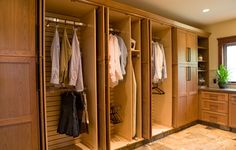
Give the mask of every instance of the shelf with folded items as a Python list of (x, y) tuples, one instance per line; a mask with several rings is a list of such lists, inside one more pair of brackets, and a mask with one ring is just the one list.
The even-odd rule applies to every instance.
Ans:
[[(78, 148), (98, 149), (98, 130), (97, 126), (98, 122), (97, 115), (97, 105), (96, 64), (96, 15), (96, 11), (97, 7), (95, 6), (78, 2), (62, 1), (59, 5), (56, 0), (47, 0), (45, 3), (45, 25), (43, 29), (45, 33), (44, 41), (45, 45), (44, 50), (44, 58), (45, 62), (43, 75), (46, 77), (44, 83), (43, 89), (45, 90), (45, 96), (44, 100), (45, 106), (42, 116), (45, 116), (43, 123), (45, 127), (41, 134), (45, 137), (45, 145), (46, 149), (65, 149), (69, 147)], [(57, 131), (59, 123), (62, 106), (62, 99), (61, 95), (66, 92), (70, 93), (71, 91), (75, 91), (75, 87), (68, 84), (67, 79), (62, 88), (61, 81), (59, 84), (50, 82), (51, 78), (52, 64), (51, 48), (55, 32), (57, 26), (60, 50), (62, 50), (61, 41), (65, 38), (64, 33), (64, 29), (66, 28), (68, 40), (68, 47), (72, 47), (72, 44), (79, 45), (82, 62), (82, 70), (84, 87), (86, 87), (87, 109), (89, 121), (88, 126), (88, 133), (83, 133), (78, 136), (73, 133), (75, 137), (64, 134), (59, 134)], [(65, 74), (70, 74), (70, 67), (70, 63), (66, 63), (69, 71)], [(79, 43), (74, 40), (77, 35)], [(58, 60), (61, 61), (63, 56), (59, 56)], [(69, 117), (71, 113), (65, 116)], [(80, 94), (83, 92), (75, 92)], [(59, 79), (61, 76), (59, 73)]]

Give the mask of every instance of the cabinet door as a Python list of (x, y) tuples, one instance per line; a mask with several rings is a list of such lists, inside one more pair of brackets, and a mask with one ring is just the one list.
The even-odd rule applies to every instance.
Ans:
[(236, 111), (236, 94), (230, 94), (229, 97), (230, 101), (229, 99), (229, 126), (235, 128), (236, 128), (236, 116), (235, 118)]
[(177, 30), (177, 53), (178, 59), (177, 57), (178, 63), (185, 63), (187, 60), (186, 49), (187, 51), (186, 46), (186, 38), (187, 40), (186, 32), (182, 30), (178, 29)]
[(196, 64), (197, 60), (197, 56), (198, 58), (197, 53), (197, 38), (196, 34), (195, 34), (188, 32), (186, 35), (186, 46), (187, 52), (186, 50), (187, 54), (186, 55), (188, 63), (189, 62), (195, 62)]
[(191, 122), (198, 119), (198, 92), (197, 75), (197, 66), (189, 66), (187, 69), (187, 118), (188, 122)]

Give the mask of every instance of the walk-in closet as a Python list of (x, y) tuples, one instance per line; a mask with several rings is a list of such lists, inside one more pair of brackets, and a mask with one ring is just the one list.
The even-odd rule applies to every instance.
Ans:
[(152, 136), (159, 134), (172, 128), (172, 49), (171, 32), (171, 28), (170, 26), (153, 21), (151, 21), (150, 24), (151, 30), (150, 35), (151, 33), (151, 42), (150, 46), (151, 52), (151, 82), (152, 86), (151, 107), (151, 116)]
[[(50, 150), (57, 149), (68, 149), (72, 148), (91, 149), (98, 149), (98, 144), (97, 93), (96, 50), (96, 6), (74, 1), (62, 0), (59, 2), (56, 0), (45, 0), (44, 25), (43, 29), (44, 33), (44, 49), (43, 53), (44, 63), (44, 86), (44, 126), (45, 132), (43, 133), (45, 142), (46, 143), (45, 147)], [(85, 96), (82, 103), (79, 102), (78, 94)], [(62, 99), (70, 94), (74, 99), (76, 95), (76, 100), (66, 99)], [(72, 107), (68, 110), (64, 110), (67, 104), (63, 104), (70, 102)], [(60, 79), (59, 82), (55, 78), (59, 75)], [(73, 108), (73, 114), (68, 112)], [(63, 123), (63, 126), (59, 129), (59, 125)], [(66, 80), (66, 77), (69, 78), (69, 84)], [(82, 112), (82, 123), (81, 122), (80, 116)], [(65, 80), (60, 80), (62, 75)], [(81, 113), (80, 107), (84, 108)], [(82, 132), (85, 126), (86, 131)], [(82, 128), (82, 124), (87, 122)], [(85, 121), (83, 123), (84, 117), (86, 117)], [(59, 69), (59, 73), (55, 70)], [(74, 84), (70, 83), (74, 80)], [(71, 121), (70, 117), (74, 117)], [(74, 127), (70, 127), (72, 123)], [(56, 50), (52, 51), (54, 47)]]

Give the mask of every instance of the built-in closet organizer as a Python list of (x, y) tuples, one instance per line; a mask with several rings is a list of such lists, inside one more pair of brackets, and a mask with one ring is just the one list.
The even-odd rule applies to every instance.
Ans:
[[(162, 71), (161, 69), (162, 75), (162, 79), (159, 80), (158, 83), (154, 83), (152, 76), (151, 76), (152, 91), (151, 102), (151, 118), (152, 136), (162, 133), (162, 132), (170, 130), (172, 127), (172, 50), (171, 31), (171, 27), (167, 25), (155, 22), (156, 21), (152, 21), (150, 22), (151, 26), (150, 37), (151, 41), (150, 45), (151, 53), (151, 58), (154, 59), (153, 56), (153, 44), (156, 44), (163, 45), (166, 64), (166, 67), (165, 66)], [(152, 68), (155, 68), (153, 63), (151, 63), (151, 74), (152, 75), (154, 74), (154, 70)], [(164, 77), (164, 73), (165, 71), (168, 77)], [(160, 60), (158, 60), (158, 63), (161, 63)], [(159, 52), (158, 55), (162, 55)], [(165, 70), (164, 72), (164, 68), (166, 68), (166, 72)]]
[[(142, 57), (142, 77), (143, 81), (142, 86), (142, 98), (143, 120), (143, 129), (142, 133), (144, 138), (150, 138), (161, 133), (172, 129), (172, 50), (171, 31), (171, 27), (167, 25), (153, 21), (145, 19), (142, 22), (142, 46), (143, 50)], [(167, 74), (167, 78), (154, 83), (153, 77), (154, 69), (153, 71), (154, 64), (152, 63), (153, 59), (152, 55), (153, 53), (153, 46), (155, 46), (151, 44), (156, 44), (163, 45), (166, 63)], [(158, 52), (159, 56), (161, 54)]]
[[(141, 123), (141, 51), (141, 23), (139, 18), (133, 17), (120, 12), (115, 11), (108, 8), (104, 8), (100, 7), (97, 14), (98, 20), (98, 53), (97, 57), (98, 67), (98, 76), (100, 81), (98, 81), (98, 89), (100, 92), (98, 93), (99, 101), (98, 99), (99, 107), (99, 127), (101, 130), (99, 137), (103, 139), (99, 139), (99, 149), (116, 149), (120, 148), (137, 141), (142, 138)], [(127, 72), (123, 76), (123, 80), (119, 80), (117, 86), (112, 86), (111, 76), (110, 75), (111, 70), (114, 66), (109, 63), (111, 58), (111, 52), (109, 39), (112, 36), (118, 36), (122, 38), (127, 48), (127, 52), (125, 72)], [(131, 37), (135, 42), (135, 49), (131, 49)], [(105, 23), (105, 26), (101, 25)], [(104, 137), (106, 140), (104, 141)]]
[[(43, 133), (46, 142), (45, 145), (46, 149), (52, 150), (53, 149), (64, 149), (68, 150), (73, 149), (98, 149), (98, 138), (97, 99), (97, 87), (96, 80), (97, 82), (96, 65), (96, 7), (88, 4), (78, 2), (74, 2), (67, 0), (62, 0), (59, 2), (56, 0), (45, 0), (45, 14), (44, 18), (45, 26), (43, 27), (44, 31), (44, 69), (43, 76), (44, 74), (44, 83), (43, 87), (45, 92), (44, 100), (45, 106), (44, 110), (45, 120), (44, 124), (45, 128), (45, 133)], [(57, 86), (50, 83), (51, 71), (52, 62), (50, 54), (50, 50), (55, 31), (57, 25), (61, 42), (62, 40), (63, 32), (66, 27), (68, 37), (71, 45), (72, 41), (73, 29), (77, 27), (77, 35), (79, 42), (81, 54), (82, 62), (83, 78), (85, 90), (87, 97), (87, 108), (89, 119), (88, 129), (88, 133), (81, 133), (78, 137), (74, 138), (66, 135), (57, 133), (57, 129), (59, 120), (61, 105), (61, 99), (60, 95), (65, 92), (72, 91), (75, 89), (66, 85), (65, 87)]]
[(176, 28), (173, 28), (172, 34), (173, 42), (173, 98), (174, 103), (173, 108), (173, 127), (179, 127), (197, 120), (198, 118), (198, 74), (197, 69), (198, 71), (197, 64), (197, 37), (196, 33), (194, 33), (184, 30)]

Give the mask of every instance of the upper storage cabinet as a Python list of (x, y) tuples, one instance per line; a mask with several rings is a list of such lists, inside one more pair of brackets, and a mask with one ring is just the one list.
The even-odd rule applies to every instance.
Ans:
[[(43, 76), (45, 77), (43, 89), (45, 90), (44, 101), (45, 106), (44, 109), (45, 123), (44, 121), (45, 131), (43, 134), (45, 138), (45, 147), (50, 150), (55, 149), (87, 149), (98, 149), (98, 131), (97, 92), (96, 49), (96, 7), (94, 6), (78, 2), (74, 2), (67, 0), (62, 0), (59, 2), (56, 0), (46, 0), (45, 3), (44, 22), (45, 20), (44, 33), (44, 65)], [(75, 87), (68, 84), (69, 83), (55, 85), (50, 82), (52, 67), (53, 63), (52, 62), (52, 56), (56, 56), (51, 50), (51, 49), (56, 29), (57, 27), (60, 42), (59, 42), (61, 54), (64, 49), (64, 55), (57, 56), (61, 66), (62, 59), (69, 55), (69, 46), (73, 50), (68, 62), (64, 61), (64, 65), (70, 69), (64, 73), (70, 76), (70, 71), (74, 72), (80, 67), (79, 73), (83, 74), (83, 82), (87, 99), (87, 109), (89, 122), (87, 128), (89, 133), (83, 132), (80, 124), (78, 123), (80, 135), (75, 137), (58, 133), (58, 126), (60, 118), (64, 115), (64, 120), (72, 115), (74, 120), (70, 120), (71, 125), (76, 122), (75, 113), (79, 121), (81, 120), (80, 116), (81, 108), (86, 107), (86, 104), (78, 103), (80, 98), (76, 95), (76, 107), (71, 98), (66, 99), (60, 95), (64, 93), (70, 94), (73, 90), (72, 96), (83, 93), (75, 89)], [(64, 111), (68, 103), (73, 105), (73, 116), (67, 109), (68, 113), (66, 115)], [(62, 44), (65, 40), (64, 31), (66, 28), (68, 40), (67, 48)], [(72, 57), (78, 56), (79, 51), (81, 59), (74, 60), (75, 64), (72, 68), (71, 65)], [(81, 60), (81, 66), (75, 62)], [(75, 83), (77, 84), (79, 79), (82, 79), (80, 75)], [(76, 37), (78, 38), (78, 42), (76, 45), (75, 38)], [(68, 130), (68, 126), (66, 126)], [(74, 125), (73, 129), (75, 129)]]
[(197, 38), (196, 34), (183, 30), (176, 28), (174, 28), (173, 31), (173, 47), (175, 48), (173, 51), (173, 62), (174, 64), (181, 63), (197, 63)]

